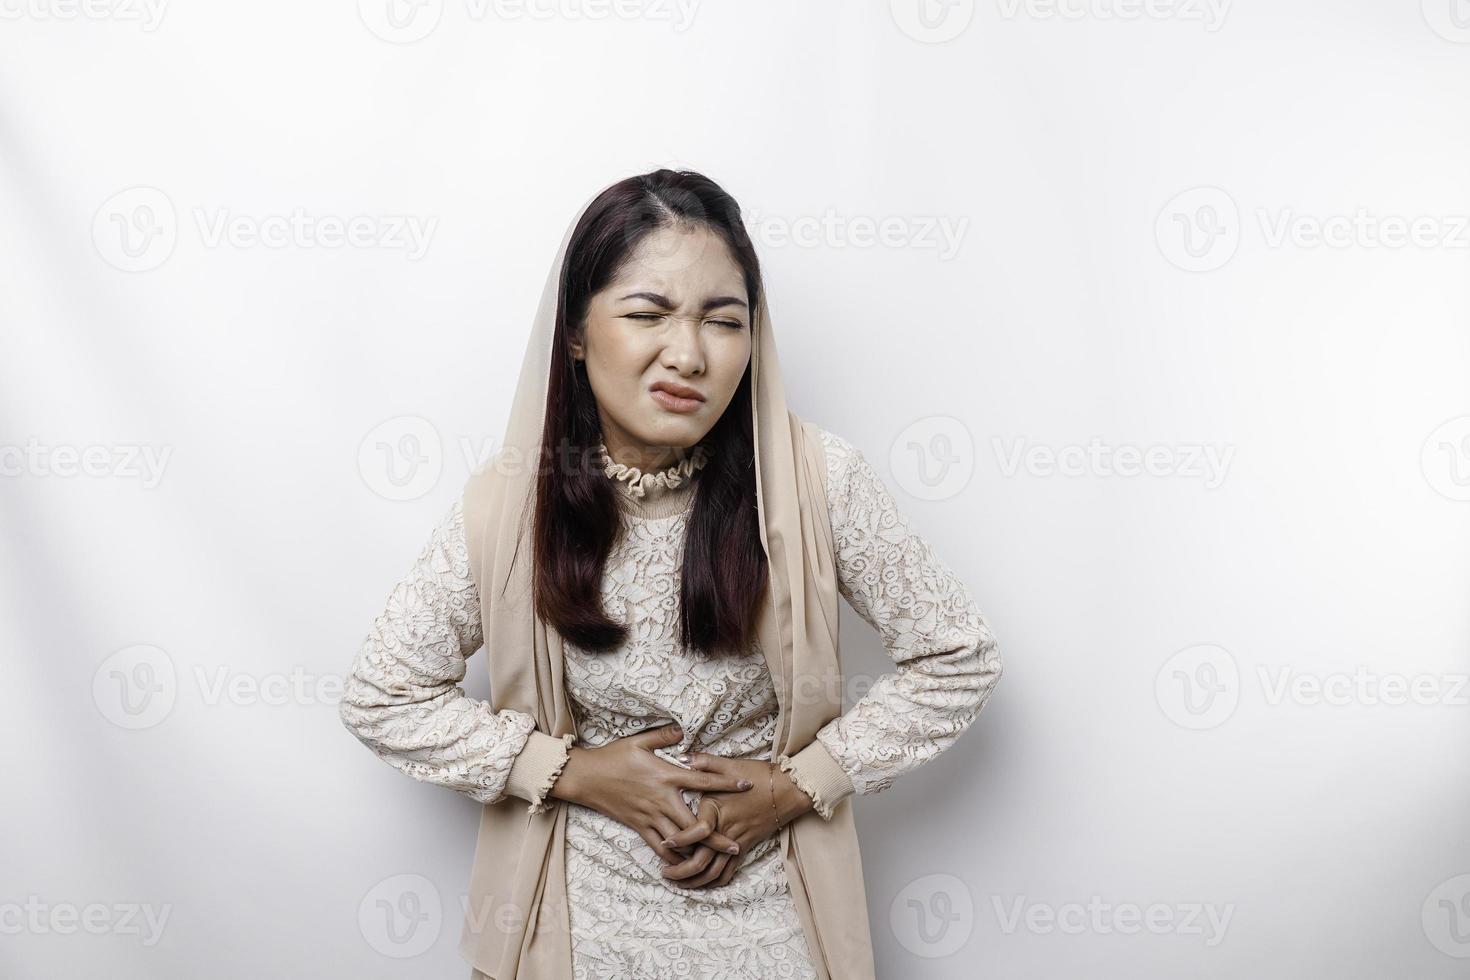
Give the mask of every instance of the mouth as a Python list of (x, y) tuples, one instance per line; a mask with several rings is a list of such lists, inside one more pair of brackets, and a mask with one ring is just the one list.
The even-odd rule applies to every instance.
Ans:
[(678, 413), (690, 413), (699, 409), (704, 402), (704, 398), (696, 389), (670, 382), (660, 381), (650, 386), (650, 394), (655, 401), (667, 410)]

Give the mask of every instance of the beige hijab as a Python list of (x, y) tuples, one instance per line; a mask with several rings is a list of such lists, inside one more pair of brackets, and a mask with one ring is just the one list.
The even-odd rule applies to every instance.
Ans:
[[(821, 726), (841, 713), (842, 678), (838, 657), (838, 590), (825, 488), (825, 458), (816, 432), (787, 409), (769, 314), (763, 298), (753, 320), (752, 371), (757, 493), (763, 544), (769, 561), (770, 586), (757, 631), (778, 694), (779, 712), (772, 758), (804, 749)], [(494, 709), (512, 708), (533, 715), (541, 732), (558, 737), (577, 731), (563, 685), (562, 637), (533, 614), (529, 507), (541, 439), (560, 278), (571, 235), (594, 194), (571, 221), (550, 269), (523, 362), (501, 451), (468, 480), (462, 497), (470, 563), (479, 591)], [(509, 798), (483, 809), (459, 951), (476, 969), (495, 979), (572, 980), (572, 964), (564, 856), (566, 804), (557, 801), (544, 813), (529, 815), (523, 801)], [(787, 879), (821, 980), (872, 980), (874, 971), (861, 862), (850, 800), (842, 801), (827, 822), (812, 810), (781, 829), (780, 843)]]

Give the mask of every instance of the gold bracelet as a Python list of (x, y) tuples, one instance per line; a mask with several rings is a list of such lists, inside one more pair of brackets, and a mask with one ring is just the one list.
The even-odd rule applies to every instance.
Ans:
[(774, 795), (774, 772), (777, 770), (774, 764), (768, 762), (768, 783), (775, 824), (773, 831), (773, 836), (779, 832), (780, 828), (779, 812), (776, 806)]

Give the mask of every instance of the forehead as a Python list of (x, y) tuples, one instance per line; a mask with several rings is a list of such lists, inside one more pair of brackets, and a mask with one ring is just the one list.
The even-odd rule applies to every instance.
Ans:
[(645, 235), (629, 254), (612, 282), (618, 286), (637, 285), (652, 287), (672, 298), (685, 292), (744, 291), (743, 272), (728, 246), (718, 234), (702, 226), (658, 228)]

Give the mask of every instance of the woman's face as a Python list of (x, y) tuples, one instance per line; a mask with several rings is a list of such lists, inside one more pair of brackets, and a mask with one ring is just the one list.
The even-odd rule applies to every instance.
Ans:
[[(604, 440), (610, 455), (621, 463), (653, 473), (680, 460), (677, 450), (692, 447), (710, 431), (731, 401), (751, 356), (751, 319), (743, 273), (722, 238), (702, 226), (658, 228), (644, 236), (610, 284), (591, 298), (581, 342), (572, 344), (572, 355), (584, 363), (597, 402)], [(656, 393), (662, 384), (674, 388), (674, 393)]]

